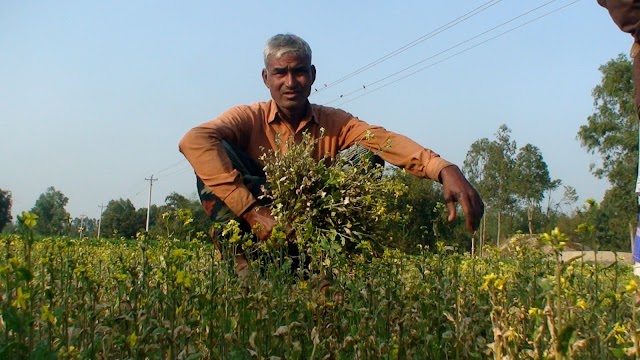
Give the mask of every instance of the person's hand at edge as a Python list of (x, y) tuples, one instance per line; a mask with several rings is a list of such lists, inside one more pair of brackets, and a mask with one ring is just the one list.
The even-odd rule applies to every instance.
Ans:
[[(259, 241), (267, 241), (277, 224), (276, 220), (268, 207), (257, 206), (253, 206), (242, 214), (241, 217), (248, 223), (252, 230), (252, 231), (257, 237)], [(285, 232), (287, 234), (287, 238), (290, 239), (293, 232), (293, 230), (290, 225), (287, 225)]]
[(456, 217), (456, 203), (460, 204), (466, 217), (466, 226), (469, 231), (473, 233), (478, 227), (484, 212), (484, 204), (480, 196), (476, 190), (468, 181), (461, 172), (457, 166), (448, 166), (440, 171), (440, 182), (442, 183), (445, 202), (449, 213), (448, 221), (453, 222)]

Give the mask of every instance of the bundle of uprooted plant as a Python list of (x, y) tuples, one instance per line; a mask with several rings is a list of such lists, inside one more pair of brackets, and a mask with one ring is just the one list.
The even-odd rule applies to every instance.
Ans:
[[(357, 143), (353, 149), (357, 156), (339, 156), (334, 159), (326, 157), (317, 162), (312, 155), (316, 150), (317, 141), (312, 140), (309, 134), (305, 132), (300, 143), (285, 140), (285, 151), (269, 151), (263, 157), (267, 179), (264, 197), (270, 204), (273, 214), (282, 226), (290, 225), (295, 233), (293, 241), (303, 250), (309, 252), (338, 253), (346, 251), (354, 251), (364, 255), (374, 253), (389, 241), (389, 234), (385, 230), (390, 221), (399, 221), (401, 217), (394, 205), (405, 190), (405, 186), (396, 177), (386, 176), (384, 166), (373, 161), (376, 154), (364, 151)], [(278, 241), (285, 238), (281, 232), (276, 232), (273, 237)]]

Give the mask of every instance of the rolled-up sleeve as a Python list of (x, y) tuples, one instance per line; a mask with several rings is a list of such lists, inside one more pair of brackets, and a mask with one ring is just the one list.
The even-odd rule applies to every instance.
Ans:
[(228, 206), (235, 214), (240, 215), (253, 205), (257, 201), (243, 183), (241, 173), (234, 169), (230, 160), (222, 144), (223, 140), (242, 148), (244, 147), (243, 141), (249, 138), (252, 125), (252, 119), (246, 115), (244, 110), (239, 107), (230, 110), (213, 120), (204, 123), (189, 130), (179, 142), (179, 149), (190, 163), (196, 174), (210, 190)]
[(403, 168), (412, 175), (439, 181), (439, 177), (441, 170), (453, 164), (440, 157), (437, 153), (419, 144), (407, 137), (387, 130), (383, 127), (370, 125), (363, 121), (355, 117), (350, 117), (347, 122), (342, 131), (341, 138), (342, 147), (346, 148), (356, 143), (358, 143), (374, 152), (378, 153), (383, 160), (399, 167)]

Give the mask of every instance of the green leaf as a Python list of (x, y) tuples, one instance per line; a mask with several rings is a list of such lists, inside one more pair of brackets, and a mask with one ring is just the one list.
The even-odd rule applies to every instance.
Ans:
[(55, 351), (51, 350), (48, 345), (45, 341), (40, 341), (42, 342), (37, 343), (31, 354), (29, 358), (35, 360), (52, 360), (57, 359), (57, 355)]
[(25, 267), (18, 267), (16, 270), (17, 274), (17, 278), (20, 280), (23, 280), (27, 282), (31, 281), (33, 279), (33, 275), (31, 271)]
[(560, 332), (558, 338), (558, 349), (562, 355), (566, 355), (569, 349), (570, 340), (572, 336), (576, 329), (574, 325), (568, 323)]
[(5, 322), (6, 326), (9, 331), (13, 331), (19, 334), (24, 334), (24, 325), (25, 321), (20, 317), (17, 311), (14, 307), (5, 305), (3, 308), (2, 315)]
[(17, 359), (24, 358), (28, 351), (27, 346), (24, 344), (15, 341), (11, 342), (4, 347), (0, 349), (0, 358), (5, 359)]
[(625, 352), (623, 349), (617, 348), (609, 348), (615, 358), (625, 358), (626, 356)]
[(197, 352), (199, 353), (195, 353), (190, 355), (185, 359), (187, 360), (191, 360), (198, 359), (202, 357), (202, 352)]

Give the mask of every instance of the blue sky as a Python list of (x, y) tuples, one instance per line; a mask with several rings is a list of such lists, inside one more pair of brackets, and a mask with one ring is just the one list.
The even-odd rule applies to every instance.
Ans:
[[(452, 21), (489, 1), (331, 1), (302, 2), (250, 1), (1, 1), (0, 11), (0, 189), (12, 191), (14, 214), (32, 208), (39, 195), (52, 185), (69, 197), (67, 209), (74, 216), (99, 217), (99, 205), (113, 199), (130, 198), (137, 207), (147, 207), (148, 179), (152, 174), (160, 180), (154, 183), (152, 202), (160, 205), (170, 192), (194, 194), (194, 176), (176, 145), (187, 129), (217, 116), (231, 106), (269, 99), (269, 95), (260, 78), (263, 42), (276, 33), (293, 32), (310, 42), (318, 75), (314, 88), (319, 89)], [(502, 123), (507, 125), (519, 147), (530, 143), (540, 148), (552, 176), (577, 189), (581, 204), (588, 196), (600, 200), (608, 184), (591, 176), (588, 165), (598, 159), (581, 148), (575, 134), (593, 111), (591, 90), (600, 80), (599, 66), (631, 48), (631, 36), (620, 32), (596, 0), (567, 1), (505, 0), (491, 2), (486, 10), (337, 85), (312, 95), (311, 102), (340, 107), (368, 122), (407, 135), (451, 161), (461, 165), (471, 144), (481, 138), (492, 137)], [(482, 36), (477, 35), (538, 7), (542, 8)], [(568, 6), (487, 42), (481, 42), (564, 6)], [(372, 86), (376, 81), (419, 62), (412, 70)], [(381, 88), (375, 88), (421, 68), (426, 69)], [(433, 56), (468, 39), (473, 39), (440, 56)]]

